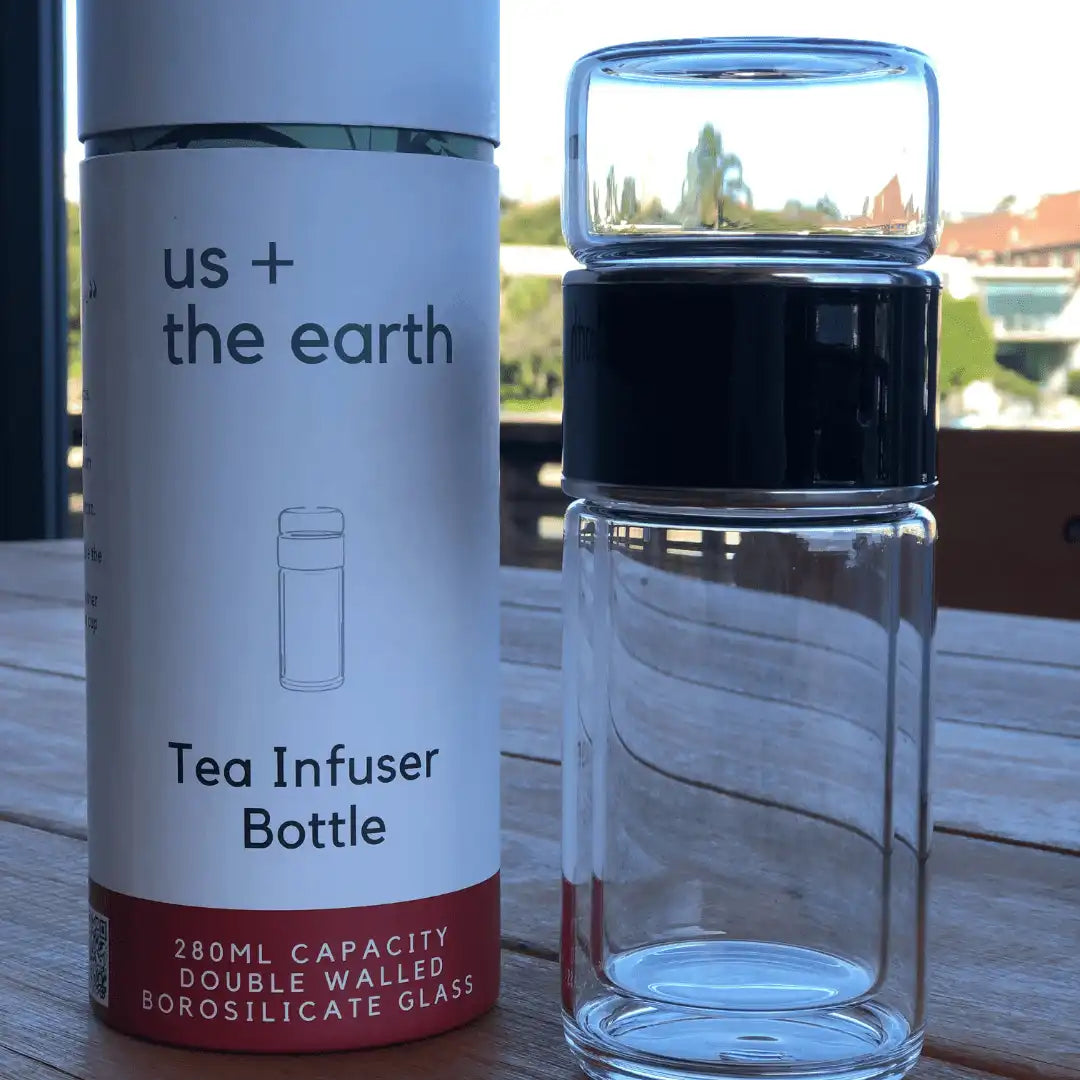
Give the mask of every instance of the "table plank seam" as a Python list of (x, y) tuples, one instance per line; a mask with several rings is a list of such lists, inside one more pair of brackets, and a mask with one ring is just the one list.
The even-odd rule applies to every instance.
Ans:
[[(1027, 665), (1066, 671), (1080, 671), (1080, 661), (1073, 663), (1028, 659), (1002, 655), (938, 647), (936, 651), (938, 656), (992, 663), (1000, 662), (1017, 665)], [(517, 610), (540, 612), (560, 615), (562, 607), (536, 602), (502, 599), (500, 606)], [(736, 634), (749, 637), (758, 637), (780, 641), (792, 640), (779, 635), (772, 635), (765, 632), (715, 624), (717, 628)], [(822, 643), (800, 641), (802, 644), (858, 659), (851, 654)], [(679, 615), (636, 597), (636, 601), (658, 613), (679, 619)], [(989, 614), (993, 613), (974, 612), (974, 614)]]
[(983, 662), (1006, 665), (1010, 664), (1053, 669), (1074, 672), (1080, 670), (1080, 663), (1074, 664), (1055, 661), (1036, 660), (1025, 658), (1002, 656), (989, 656), (982, 654), (942, 649), (937, 654), (952, 658), (973, 660)]
[(0, 598), (6, 597), (23, 600), (28, 600), (38, 603), (70, 609), (79, 609), (84, 607), (84, 601), (61, 598), (56, 596), (10, 589), (6, 587), (0, 590)]
[[(620, 743), (634, 759), (644, 766), (668, 779), (707, 789), (728, 797), (753, 804), (784, 810), (843, 828), (880, 846), (875, 840), (854, 826), (815, 812), (725, 790), (698, 780), (670, 773), (655, 765), (642, 760), (619, 739)], [(1080, 848), (1019, 839), (1006, 836), (935, 823), (933, 831), (941, 834), (1014, 848), (1034, 850), (1072, 857), (1080, 857)], [(500, 757), (508, 759), (561, 768), (561, 761), (550, 757), (503, 750)]]
[[(1011, 723), (940, 714), (936, 714), (935, 722), (954, 723), (975, 728), (986, 728), (1023, 734), (1032, 734), (1050, 736), (1073, 740), (1080, 740), (1080, 733), (1038, 727), (1022, 726)], [(518, 667), (533, 670), (561, 672), (561, 664), (553, 664), (540, 660), (533, 660), (517, 655), (510, 657), (504, 655), (501, 660), (502, 664), (512, 669)], [(747, 693), (732, 689), (731, 693)], [(684, 676), (670, 676), (683, 680)], [(691, 678), (684, 681), (695, 682)]]
[(524, 601), (502, 599), (500, 602), (500, 607), (513, 608), (511, 609), (548, 613), (561, 615), (562, 611), (562, 607)]
[[(992, 721), (952, 716), (940, 715), (934, 719), (939, 722), (953, 723), (976, 728), (987, 728), (1024, 734), (1029, 733), (1048, 735), (1071, 740), (1080, 740), (1080, 733), (1045, 730)], [(48, 676), (54, 676), (77, 682), (85, 682), (85, 675), (53, 668), (28, 665), (9, 660), (0, 660), (0, 669), (19, 671)], [(516, 657), (512, 659), (503, 658), (501, 663), (514, 667), (561, 672), (561, 666), (540, 661), (535, 661)], [(549, 760), (544, 758), (538, 758), (534, 760), (542, 761)]]
[(987, 720), (940, 715), (934, 718), (936, 722), (947, 722), (977, 728), (984, 728), (1030, 735), (1038, 735), (1073, 740), (1080, 740), (1080, 732), (1072, 732), (1019, 726), (1011, 724)]
[[(85, 555), (84, 543), (81, 537), (69, 537), (56, 541), (47, 541), (35, 540), (6, 542), (11, 546), (34, 550), (26, 552), (33, 558), (49, 559), (64, 562), (83, 562)], [(45, 545), (61, 544), (68, 545), (62, 550), (58, 550), (54, 547)]]
[(500, 755), (501, 757), (544, 765), (548, 765), (561, 768), (561, 763), (560, 759), (543, 756), (527, 754), (519, 751), (511, 751), (503, 750)]
[[(935, 719), (939, 722), (953, 723), (976, 728), (988, 728), (1010, 732), (1043, 734), (1071, 740), (1080, 740), (1080, 734), (1071, 732), (1047, 731), (992, 721), (952, 716), (939, 715)], [(10, 660), (0, 660), (0, 669), (21, 671), (48, 676), (54, 676), (77, 682), (85, 682), (85, 675), (54, 668), (23, 664)], [(524, 668), (553, 671), (561, 671), (561, 665), (557, 665), (515, 657), (514, 659), (503, 659), (501, 663)], [(732, 693), (746, 693), (733, 689)], [(543, 761), (548, 759), (536, 758), (535, 760)]]
[(511, 664), (527, 668), (552, 671), (561, 672), (562, 668), (561, 664), (554, 664), (539, 660), (532, 660), (517, 656), (512, 659), (503, 658), (502, 662)]
[[(629, 757), (646, 770), (679, 784), (710, 792), (740, 802), (789, 813), (838, 828), (862, 839), (880, 852), (884, 852), (885, 846), (882, 841), (857, 826), (850, 823), (807, 808), (795, 806), (762, 796), (757, 796), (727, 788), (702, 780), (672, 772), (653, 762), (648, 761), (628, 745), (617, 726), (612, 727), (615, 739)], [(897, 842), (904, 843), (897, 837)]]
[(873, 732), (875, 728), (843, 713), (817, 705), (794, 703), (788, 698), (710, 682), (672, 670), (640, 655), (623, 640), (616, 635), (616, 639), (628, 657), (649, 671), (653, 671), (670, 679), (710, 691), (719, 691), (749, 700), (787, 707), (793, 707), (812, 715), (822, 716), (848, 723), (864, 730)]
[[(1074, 664), (1057, 661), (1048, 661), (1020, 658), (995, 654), (974, 652), (939, 647), (936, 651), (938, 656), (960, 659), (966, 659), (991, 663), (1003, 663), (1051, 668), (1068, 671), (1080, 670), (1080, 662)], [(562, 611), (561, 606), (548, 605), (543, 603), (502, 599), (499, 607), (561, 615)], [(747, 636), (757, 636), (782, 641), (791, 640), (778, 635), (772, 635), (759, 631), (752, 631), (735, 627), (726, 627), (716, 624), (718, 628), (734, 633)], [(845, 655), (851, 655), (833, 647), (819, 643), (801, 642), (800, 643)], [(639, 599), (639, 602), (659, 613), (679, 618), (677, 614), (669, 612)], [(975, 612), (978, 614), (987, 614), (992, 615), (996, 613)]]
[[(837, 826), (877, 845), (877, 841), (852, 825), (815, 812), (723, 789), (707, 783), (673, 774), (643, 760), (622, 743), (628, 754), (640, 763), (668, 779), (706, 789), (735, 800), (782, 810)], [(1009, 847), (1041, 851), (1065, 856), (1080, 857), (1080, 848), (1035, 841), (1024, 840), (987, 832), (936, 823), (933, 831), (937, 834), (949, 835)], [(12, 810), (0, 810), (0, 821), (23, 826), (45, 833), (86, 841), (86, 831), (64, 825), (39, 816), (20, 813)], [(499, 757), (561, 769), (561, 761), (550, 757), (503, 750)]]
[(1059, 845), (1051, 843), (1011, 838), (997, 834), (972, 830), (966, 830), (955, 826), (935, 825), (934, 832), (946, 835), (951, 835), (986, 843), (992, 843), (1068, 856), (1080, 856), (1080, 846)]
[(525, 956), (542, 961), (558, 964), (560, 960), (558, 950), (545, 947), (527, 941), (523, 939), (510, 937), (503, 935), (500, 940), (502, 950), (517, 955)]
[(42, 1067), (58, 1077), (65, 1077), (71, 1080), (85, 1080), (76, 1073), (70, 1072), (42, 1059), (18, 1049), (0, 1040), (0, 1049), (6, 1050), (15, 1057)]
[[(87, 842), (86, 831), (67, 828), (49, 822), (36, 816), (9, 811), (0, 810), (0, 821), (21, 827), (82, 842)], [(505, 935), (500, 938), (500, 946), (505, 951), (547, 961), (558, 962), (559, 958), (557, 951), (522, 939)]]
[(5, 669), (61, 678), (82, 683), (86, 681), (85, 675), (73, 672), (22, 664), (14, 661), (0, 660), (0, 669)]
[(37, 815), (20, 813), (16, 811), (0, 809), (0, 822), (7, 823), (24, 827), (48, 834), (60, 836), (85, 842), (87, 838), (86, 828), (80, 829), (51, 821)]
[(792, 638), (784, 635), (714, 622), (698, 620), (660, 606), (625, 588), (621, 595), (623, 599), (646, 609), (674, 623), (683, 623), (698, 629), (712, 630), (738, 637), (797, 645), (801, 647), (843, 657), (874, 671), (878, 669), (864, 657), (821, 641), (816, 641), (804, 638)]
[(990, 1074), (1012, 1080), (1045, 1080), (1047, 1067), (1056, 1074), (1059, 1067), (1056, 1063), (1034, 1058), (1001, 1060), (990, 1054), (981, 1053), (977, 1050), (960, 1049), (950, 1042), (940, 1042), (930, 1034), (925, 1037), (923, 1056), (960, 1068)]

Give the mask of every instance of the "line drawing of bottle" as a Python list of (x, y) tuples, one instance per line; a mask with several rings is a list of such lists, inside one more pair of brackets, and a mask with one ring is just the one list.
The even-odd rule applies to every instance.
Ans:
[(315, 692), (336, 689), (344, 683), (344, 515), (340, 509), (324, 506), (296, 506), (283, 509), (278, 516), (279, 677), (282, 688), (294, 691)]

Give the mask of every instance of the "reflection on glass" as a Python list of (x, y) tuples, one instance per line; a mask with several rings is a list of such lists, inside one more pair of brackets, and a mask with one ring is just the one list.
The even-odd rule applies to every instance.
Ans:
[[(587, 262), (602, 262), (609, 243), (637, 242), (654, 255), (674, 233), (697, 242), (700, 255), (745, 257), (747, 247), (782, 253), (785, 237), (800, 236), (800, 254), (808, 255), (806, 238), (821, 238), (813, 253), (823, 257), (865, 257), (917, 264), (930, 254), (937, 229), (937, 197), (931, 153), (937, 121), (936, 87), (924, 56), (911, 50), (871, 43), (736, 39), (627, 46), (594, 53), (575, 66), (568, 103), (568, 183), (565, 228), (573, 252)], [(873, 243), (860, 250), (859, 240), (873, 237)]]

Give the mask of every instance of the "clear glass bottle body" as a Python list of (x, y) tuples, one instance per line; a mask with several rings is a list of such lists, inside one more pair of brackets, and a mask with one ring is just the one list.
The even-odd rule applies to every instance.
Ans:
[(568, 512), (564, 558), (565, 616), (563, 1011), (568, 1042), (585, 1071), (593, 1077), (899, 1077), (915, 1064), (924, 1024), (926, 863), (930, 844), (929, 775), (934, 519), (921, 505), (901, 502), (870, 506), (689, 509), (597, 498), (575, 502)]

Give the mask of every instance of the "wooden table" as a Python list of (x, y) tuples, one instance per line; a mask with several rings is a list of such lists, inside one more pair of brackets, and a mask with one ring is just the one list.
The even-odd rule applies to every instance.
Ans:
[[(146, 1044), (108, 1031), (90, 1018), (86, 1002), (85, 780), (81, 546), (73, 541), (0, 546), (0, 1077), (32, 1080), (158, 1078), (440, 1078), (568, 1078), (577, 1076), (563, 1047), (558, 1007), (557, 942), (559, 918), (559, 580), (552, 572), (503, 570), (503, 994), (496, 1012), (469, 1027), (425, 1043), (353, 1055), (268, 1058), (199, 1054)], [(914, 1075), (921, 1080), (1080, 1078), (1080, 623), (946, 611), (940, 615), (937, 698), (936, 807), (938, 820), (931, 909), (930, 1022), (926, 1054)]]

